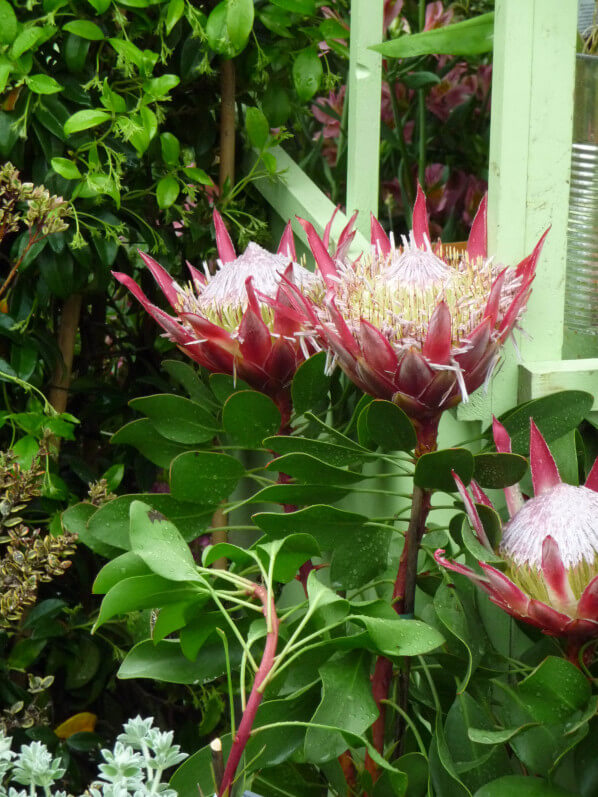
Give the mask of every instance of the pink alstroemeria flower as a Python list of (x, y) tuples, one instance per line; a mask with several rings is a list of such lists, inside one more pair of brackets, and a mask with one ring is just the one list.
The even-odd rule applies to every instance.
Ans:
[(465, 399), (488, 379), (499, 357), (500, 348), (518, 322), (528, 299), (545, 234), (532, 253), (513, 269), (496, 264), (487, 257), (486, 198), (476, 214), (465, 253), (442, 243), (431, 246), (425, 196), (420, 186), (413, 213), (413, 229), (398, 247), (373, 216), (371, 224), (371, 249), (353, 262), (332, 257), (310, 222), (301, 221), (327, 290), (322, 302), (306, 296), (289, 283), (286, 289), (293, 303), (324, 342), (347, 375), (366, 393), (395, 402), (417, 423), (434, 427), (443, 411)]
[(426, 31), (443, 27), (450, 24), (453, 20), (454, 12), (452, 8), (445, 9), (441, 0), (436, 0), (426, 5), (424, 30)]
[(251, 242), (241, 256), (237, 255), (220, 214), (214, 209), (214, 219), (220, 267), (213, 276), (205, 268), (205, 275), (187, 263), (192, 281), (181, 287), (150, 255), (139, 252), (175, 313), (174, 317), (152, 303), (137, 284), (126, 274), (113, 272), (115, 278), (125, 285), (183, 352), (210, 371), (238, 376), (256, 389), (268, 394), (281, 409), (283, 424), (288, 421), (290, 409), (290, 383), (297, 368), (314, 350), (305, 335), (301, 316), (290, 308), (288, 298), (280, 285), (282, 278), (309, 296), (323, 293), (320, 278), (298, 264), (290, 222), (286, 227), (276, 255)]
[[(525, 501), (517, 485), (504, 489), (510, 519), (504, 527), (498, 550), (506, 565), (505, 573), (483, 561), (478, 562), (481, 572), (445, 558), (443, 550), (436, 550), (435, 559), (442, 566), (467, 577), (488, 594), (490, 600), (512, 616), (540, 629), (547, 635), (567, 637), (572, 642), (598, 637), (598, 459), (593, 465), (584, 486), (575, 486), (562, 482), (554, 459), (541, 433), (531, 419), (530, 442), (530, 466), (535, 496)], [(477, 539), (489, 552), (493, 553), (475, 504), (493, 505), (475, 482), (471, 482), (472, 498), (456, 475), (455, 479)], [(495, 419), (492, 431), (498, 452), (511, 452), (511, 443), (507, 430)]]
[(468, 72), (469, 66), (464, 62), (459, 62), (445, 74), (441, 81), (430, 89), (426, 98), (426, 107), (443, 122), (447, 121), (452, 111), (476, 94), (478, 83), (476, 77)]

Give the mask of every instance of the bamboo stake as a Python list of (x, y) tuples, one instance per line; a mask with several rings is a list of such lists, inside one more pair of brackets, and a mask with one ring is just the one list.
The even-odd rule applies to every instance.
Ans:
[(59, 414), (66, 410), (71, 379), (75, 343), (82, 302), (82, 296), (79, 292), (69, 296), (64, 303), (58, 329), (57, 341), (61, 356), (61, 361), (57, 363), (52, 378), (48, 399), (50, 403)]
[(232, 60), (223, 60), (221, 64), (221, 73), (220, 77), (221, 95), (220, 138), (220, 161), (219, 186), (221, 194), (227, 181), (231, 187), (234, 183), (235, 163), (235, 102), (236, 82), (235, 67)]

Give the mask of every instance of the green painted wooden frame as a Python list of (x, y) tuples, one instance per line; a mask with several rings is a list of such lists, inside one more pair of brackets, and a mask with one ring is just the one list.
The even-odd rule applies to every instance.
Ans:
[[(479, 391), (444, 422), (449, 438), (466, 432), (466, 421), (487, 422), (492, 413), (499, 414), (520, 401), (565, 388), (582, 388), (598, 394), (598, 359), (563, 360), (565, 260), (572, 130), (577, 8), (577, 0), (496, 0), (489, 176), (489, 248), (500, 262), (515, 264), (530, 251), (546, 227), (552, 226), (540, 263), (525, 320), (526, 336), (516, 335), (515, 345), (507, 348), (503, 364), (487, 394)], [(349, 80), (348, 85), (348, 132), (347, 211), (360, 210), (355, 250), (368, 249), (369, 212), (377, 214), (379, 180), (381, 57), (368, 48), (382, 39), (383, 0), (352, 0)], [(259, 191), (284, 220), (301, 215), (321, 231), (333, 212), (333, 204), (280, 147), (275, 153), (283, 178), (258, 182)], [(334, 240), (348, 219), (339, 212), (331, 233)], [(295, 231), (304, 240), (303, 229), (294, 223)]]

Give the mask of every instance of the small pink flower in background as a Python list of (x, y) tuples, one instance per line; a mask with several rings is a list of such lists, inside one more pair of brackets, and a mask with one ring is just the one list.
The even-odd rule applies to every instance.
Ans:
[[(313, 115), (323, 126), (322, 130), (317, 133), (315, 138), (336, 139), (340, 135), (341, 121), (346, 90), (346, 86), (342, 85), (337, 92), (331, 91), (327, 98), (321, 97), (317, 98), (311, 108)], [(327, 113), (327, 109), (333, 110), (334, 114)]]
[[(391, 90), (388, 83), (383, 82), (381, 93), (381, 121), (393, 130), (395, 127), (395, 121), (392, 107)], [(402, 83), (398, 81), (393, 87), (399, 108), (402, 112), (407, 107), (413, 98), (414, 94), (413, 90), (409, 89)], [(403, 135), (406, 143), (411, 143), (414, 125), (414, 120), (410, 120), (403, 126)]]
[(433, 85), (426, 97), (426, 105), (429, 110), (442, 121), (446, 121), (454, 109), (468, 100), (476, 92), (477, 84), (475, 77), (468, 73), (469, 68), (466, 62), (460, 62), (445, 74), (440, 83)]
[[(315, 133), (314, 140), (324, 139), (322, 145), (322, 151), (326, 159), (331, 165), (335, 165), (337, 154), (337, 140), (340, 135), (343, 110), (346, 94), (346, 86), (342, 85), (337, 91), (331, 91), (327, 97), (318, 97), (311, 107), (312, 112), (316, 120), (322, 125), (322, 129)], [(381, 90), (381, 121), (391, 129), (395, 129), (395, 123), (389, 85), (383, 82)], [(400, 106), (405, 106), (410, 100), (414, 92), (407, 89), (401, 82), (394, 85), (395, 93)], [(414, 120), (408, 120), (403, 127), (403, 136), (406, 143), (411, 143), (415, 124)]]
[(475, 94), (477, 99), (481, 102), (486, 101), (491, 91), (492, 73), (492, 64), (483, 64), (478, 67), (475, 75), (476, 83), (476, 87)]
[(424, 30), (428, 31), (433, 29), (438, 28), (451, 24), (454, 14), (454, 12), (452, 8), (445, 9), (441, 0), (436, 0), (438, 1), (427, 4), (425, 14), (425, 19)]
[[(327, 6), (322, 6), (320, 10), (325, 19), (332, 19), (339, 23), (344, 28), (348, 31), (350, 30), (349, 26), (338, 12)], [(324, 55), (332, 50), (326, 40), (318, 42), (318, 48)], [(344, 39), (332, 39), (336, 43), (347, 47), (347, 41)]]
[(415, 120), (408, 120), (403, 126), (403, 136), (406, 144), (412, 144), (415, 127)]
[[(220, 192), (218, 185), (213, 183), (210, 185), (199, 185), (195, 187), (204, 194), (208, 201), (208, 204), (213, 207), (219, 196)], [(176, 220), (172, 222), (172, 226), (175, 231), (175, 236), (178, 238), (182, 237), (184, 228), (186, 226), (184, 221)], [(186, 201), (183, 206), (185, 211), (190, 212), (194, 210), (197, 203)], [(188, 165), (191, 166), (196, 166), (193, 162)]]
[(383, 31), (386, 33), (393, 22), (398, 19), (402, 11), (404, 3), (404, 0), (384, 0), (383, 23)]
[[(171, 225), (175, 232), (175, 236), (178, 238), (182, 237), (184, 233), (185, 225), (184, 221), (176, 220), (171, 223)], [(183, 208), (184, 206), (185, 211), (190, 212), (196, 207), (196, 203), (185, 202)]]
[(221, 216), (214, 209), (214, 219), (220, 267), (214, 275), (202, 274), (188, 263), (192, 281), (182, 287), (149, 255), (139, 252), (175, 313), (170, 315), (150, 301), (138, 285), (126, 274), (113, 272), (115, 278), (124, 284), (185, 354), (212, 372), (237, 375), (256, 389), (268, 394), (278, 405), (283, 415), (283, 423), (288, 420), (290, 401), (290, 383), (298, 366), (313, 350), (305, 339), (301, 317), (290, 308), (285, 294), (280, 287), (283, 278), (310, 296), (322, 291), (319, 278), (296, 262), (296, 255), (290, 223), (286, 227), (276, 255), (251, 242), (242, 255), (237, 256)]
[[(574, 486), (562, 482), (554, 459), (542, 435), (531, 419), (530, 426), (530, 465), (535, 496), (525, 501), (517, 485), (504, 489), (510, 518), (504, 527), (498, 551), (507, 568), (504, 573), (484, 561), (478, 562), (481, 572), (445, 558), (443, 550), (436, 550), (435, 558), (440, 565), (465, 576), (489, 595), (489, 599), (510, 615), (539, 628), (546, 634), (581, 640), (598, 637), (598, 459), (594, 464), (584, 486)], [(495, 554), (489, 542), (475, 504), (493, 505), (475, 482), (471, 483), (472, 498), (456, 476), (457, 485), (478, 540), (490, 554)], [(497, 451), (510, 453), (511, 441), (504, 427), (495, 419), (493, 429)]]
[[(327, 162), (332, 166), (336, 163), (337, 153), (337, 140), (340, 134), (344, 100), (347, 86), (342, 85), (337, 92), (331, 91), (327, 98), (321, 96), (312, 104), (311, 109), (314, 116), (323, 126), (322, 130), (317, 131), (313, 137), (316, 141), (322, 139), (322, 153)], [(333, 110), (334, 114), (328, 113), (327, 109)]]
[(420, 187), (413, 213), (413, 229), (399, 247), (384, 231), (378, 221), (372, 217), (372, 248), (353, 262), (333, 258), (311, 224), (302, 220), (311, 248), (327, 290), (323, 299), (306, 296), (294, 285), (286, 285), (292, 304), (327, 346), (342, 369), (365, 393), (397, 403), (414, 421), (430, 428), (438, 421), (442, 412), (463, 400), (488, 379), (500, 355), (500, 348), (518, 322), (526, 305), (545, 235), (532, 253), (515, 268), (504, 268), (487, 257), (485, 199), (478, 210), (465, 253), (441, 244), (432, 247), (424, 194)]
[[(425, 17), (424, 30), (429, 30), (450, 24), (453, 20), (454, 12), (452, 8), (445, 9), (443, 3), (439, 0), (426, 5)], [(385, 0), (384, 7), (383, 29), (386, 34), (389, 28), (398, 20), (399, 28), (406, 33), (410, 33), (411, 29), (406, 19), (399, 19), (404, 6), (404, 0)]]
[(439, 240), (442, 232), (443, 221), (447, 218), (448, 214), (447, 207), (450, 211), (451, 203), (454, 199), (448, 187), (448, 183), (445, 182), (447, 170), (444, 164), (434, 163), (427, 166), (425, 170), (425, 187), (424, 191), (426, 195), (428, 214), (429, 212), (429, 228), (431, 240)]

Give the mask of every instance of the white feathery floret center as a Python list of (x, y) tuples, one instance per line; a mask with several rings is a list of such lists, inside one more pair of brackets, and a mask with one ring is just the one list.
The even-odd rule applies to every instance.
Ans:
[[(250, 276), (255, 291), (271, 298), (276, 298), (282, 276), (290, 264), (292, 268), (292, 281), (305, 292), (315, 292), (322, 283), (319, 277), (284, 254), (272, 254), (256, 243), (250, 242), (244, 253), (234, 260), (225, 263), (219, 262), (219, 269), (211, 276), (205, 266), (207, 281), (205, 286), (189, 284), (179, 289), (179, 311), (200, 315), (230, 331), (236, 330), (248, 305), (246, 281)], [(263, 321), (270, 326), (274, 316), (273, 309), (262, 301), (260, 307)]]
[(508, 558), (517, 566), (527, 566), (537, 570), (541, 567), (543, 541), (550, 535), (558, 545), (564, 566), (569, 569), (582, 563), (593, 564), (598, 556), (598, 493), (584, 486), (575, 486), (563, 483), (548, 491), (528, 500), (505, 527), (500, 547), (501, 554)]
[[(222, 304), (231, 305), (238, 305), (244, 309), (247, 305), (246, 279), (253, 277), (253, 285), (256, 291), (273, 298), (276, 296), (282, 276), (291, 262), (289, 258), (282, 254), (272, 254), (256, 243), (250, 242), (244, 253), (234, 260), (223, 264), (209, 280), (198, 299), (200, 305), (208, 311)], [(317, 280), (316, 276), (301, 265), (292, 262), (293, 281), (302, 289), (309, 289)]]
[(421, 248), (416, 245), (413, 231), (411, 231), (408, 239), (402, 235), (403, 250), (392, 249), (390, 264), (386, 273), (386, 278), (390, 281), (395, 280), (400, 283), (416, 286), (420, 289), (425, 289), (435, 284), (443, 285), (451, 281), (454, 271), (441, 259), (435, 255), (427, 238), (425, 240), (425, 248)]
[[(426, 337), (432, 313), (441, 301), (445, 301), (451, 314), (453, 345), (457, 351), (461, 344), (482, 321), (492, 285), (503, 267), (481, 258), (470, 259), (468, 254), (458, 251), (449, 245), (433, 252), (428, 241), (425, 247), (416, 247), (412, 233), (409, 240), (403, 238), (403, 247), (392, 246), (390, 254), (385, 257), (376, 248), (353, 263), (336, 260), (339, 276), (335, 286), (335, 301), (350, 328), (357, 332), (362, 318), (376, 326), (386, 337), (397, 352), (411, 346), (421, 347)], [(498, 323), (503, 318), (521, 284), (521, 278), (517, 276), (515, 269), (508, 269), (499, 301)], [(321, 316), (326, 320), (326, 313), (324, 309)]]

